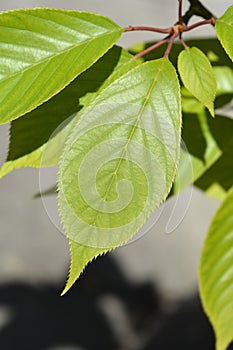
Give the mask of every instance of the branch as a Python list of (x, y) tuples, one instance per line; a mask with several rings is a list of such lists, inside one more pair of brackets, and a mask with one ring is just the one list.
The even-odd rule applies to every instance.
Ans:
[(171, 28), (160, 28), (144, 26), (133, 26), (131, 25), (125, 28), (124, 29), (125, 32), (136, 31), (150, 31), (159, 33), (170, 34), (171, 32)]
[(135, 58), (139, 58), (142, 57), (152, 51), (161, 46), (167, 42), (169, 41), (170, 37), (167, 37), (162, 40), (156, 43), (139, 53), (134, 56)]
[(183, 22), (187, 25), (192, 16), (197, 15), (195, 16), (199, 16), (205, 19), (206, 20), (210, 20), (208, 19), (214, 18), (216, 19), (217, 17), (215, 16), (206, 8), (202, 4), (199, 0), (187, 0), (190, 2), (190, 6), (188, 10), (183, 17)]
[(179, 1), (178, 14), (178, 22), (181, 26), (183, 22), (182, 13), (182, 0), (177, 0)]

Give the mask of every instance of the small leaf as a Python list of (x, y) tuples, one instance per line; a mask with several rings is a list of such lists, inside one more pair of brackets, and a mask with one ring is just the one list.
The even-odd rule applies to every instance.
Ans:
[(219, 18), (218, 18), (215, 26), (217, 35), (223, 47), (231, 59), (232, 61), (233, 59), (233, 42), (232, 38), (233, 26), (233, 5), (227, 9), (227, 11)]
[[(181, 111), (179, 85), (175, 71), (168, 59), (162, 59), (145, 63), (129, 71), (121, 69), (111, 76), (108, 82), (92, 102), (90, 106), (82, 110), (79, 120), (68, 141), (60, 163), (58, 200), (60, 214), (64, 229), (69, 239), (74, 242), (72, 246), (73, 258), (68, 286), (70, 287), (87, 263), (98, 255), (113, 249), (127, 241), (139, 230), (146, 221), (151, 213), (166, 197), (170, 190), (175, 174), (179, 156), (181, 125)], [(78, 266), (76, 273), (73, 266)]]
[(204, 55), (202, 51), (195, 47), (191, 48), (188, 48), (182, 51), (179, 56), (178, 61), (178, 69), (185, 87), (202, 103), (208, 108), (212, 116), (214, 116), (214, 105), (213, 103), (215, 98), (217, 86), (215, 76), (212, 68), (208, 58)]
[[(224, 199), (226, 192), (232, 185), (232, 177), (233, 165), (232, 161), (233, 157), (232, 152), (233, 148), (231, 144), (233, 128), (233, 119), (223, 115), (216, 115), (213, 121), (201, 103), (197, 100), (183, 87), (182, 92), (183, 121), (182, 132), (182, 136), (183, 144), (181, 148), (181, 154), (178, 169), (171, 194), (176, 194), (189, 185), (194, 182), (197, 187), (204, 191), (209, 197)], [(218, 108), (223, 106), (232, 100), (233, 92), (233, 70), (228, 66), (217, 66), (213, 67), (217, 82), (217, 95), (215, 104)], [(224, 167), (225, 171), (221, 171)]]
[(19, 117), (32, 110), (55, 95), (71, 82), (74, 78), (94, 64), (104, 53), (108, 51), (119, 38), (124, 30), (105, 17), (85, 12), (43, 8), (35, 8), (33, 9), (23, 9), (0, 13), (0, 24), (1, 28), (0, 35), (0, 124), (6, 123)]
[(233, 243), (233, 186), (229, 191), (223, 202), (215, 215), (208, 232), (204, 245), (202, 253), (199, 276), (201, 297), (204, 308), (214, 328), (217, 340), (216, 350), (225, 350), (233, 339), (233, 296), (233, 255), (232, 251)]

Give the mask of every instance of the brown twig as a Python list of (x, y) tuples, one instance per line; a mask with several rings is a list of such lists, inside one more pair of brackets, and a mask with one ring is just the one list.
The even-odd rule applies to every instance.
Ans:
[(170, 53), (171, 49), (176, 38), (177, 38), (179, 34), (180, 33), (176, 32), (171, 36), (170, 36), (168, 45), (166, 50), (164, 54), (164, 57), (167, 57)]
[[(141, 57), (145, 55), (159, 47), (168, 42), (167, 48), (164, 54), (164, 58), (168, 56), (172, 48), (175, 39), (179, 36), (181, 44), (187, 49), (187, 46), (182, 38), (182, 33), (187, 32), (193, 29), (203, 25), (210, 24), (215, 25), (217, 19), (209, 10), (205, 8), (199, 0), (189, 0), (190, 6), (187, 12), (182, 16), (182, 8), (183, 0), (178, 0), (179, 4), (178, 9), (178, 22), (173, 26), (169, 28), (161, 28), (146, 26), (129, 26), (125, 28), (125, 32), (136, 31), (148, 31), (166, 34), (168, 34), (168, 36), (156, 43), (139, 53), (135, 55), (135, 59)], [(189, 26), (187, 25), (192, 16), (196, 15), (205, 19)]]
[(148, 31), (160, 33), (166, 34), (170, 34), (171, 28), (160, 28), (145, 26), (129, 26), (125, 28), (124, 29), (125, 32), (136, 31)]
[(134, 56), (135, 58), (139, 58), (145, 55), (159, 47), (168, 42), (170, 38), (170, 36), (166, 38), (165, 38), (162, 40), (156, 43), (139, 53)]
[(189, 26), (185, 26), (183, 30), (183, 32), (186, 32), (198, 27), (204, 25), (209, 24), (213, 24), (213, 26), (216, 22), (216, 18), (212, 17), (211, 19), (205, 20), (199, 22)]

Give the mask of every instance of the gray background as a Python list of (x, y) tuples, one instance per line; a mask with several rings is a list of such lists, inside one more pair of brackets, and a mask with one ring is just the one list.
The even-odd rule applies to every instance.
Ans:
[[(34, 284), (38, 284), (46, 282), (57, 285), (62, 289), (66, 276), (69, 260), (69, 255), (66, 241), (49, 218), (52, 214), (53, 208), (47, 213), (41, 200), (32, 198), (33, 194), (39, 191), (39, 170), (31, 169), (16, 170), (0, 181), (0, 283), (16, 280)], [(174, 205), (174, 199), (169, 202), (157, 224), (142, 238), (131, 244), (119, 249), (111, 254), (125, 275), (132, 281), (151, 281), (167, 299), (175, 300), (196, 292), (198, 263), (203, 240), (211, 218), (218, 205), (218, 202), (207, 198), (200, 192), (194, 191), (190, 204), (179, 203), (178, 209), (179, 217), (183, 217), (184, 209), (188, 210), (176, 230), (169, 235), (165, 234), (166, 226)], [(176, 21), (177, 1), (173, 0), (156, 1), (152, 0), (92, 0), (60, 1), (46, 0), (42, 1), (10, 0), (6, 1), (0, 0), (0, 10), (6, 10), (15, 8), (36, 6), (59, 7), (92, 11), (106, 15), (121, 25), (138, 24), (162, 26), (166, 27)], [(215, 14), (220, 15), (226, 7), (233, 3), (229, 0), (207, 0), (202, 3), (210, 6)], [(7, 129), (3, 125), (0, 129), (0, 161), (4, 160), (7, 147)], [(132, 33), (127, 33), (120, 42), (123, 46), (128, 46), (143, 39), (146, 34)], [(214, 35), (212, 27), (205, 30), (201, 29), (192, 32), (192, 36), (204, 35), (208, 32)], [(47, 172), (48, 184), (52, 183), (53, 175)], [(149, 34), (145, 36), (150, 40), (158, 36)]]

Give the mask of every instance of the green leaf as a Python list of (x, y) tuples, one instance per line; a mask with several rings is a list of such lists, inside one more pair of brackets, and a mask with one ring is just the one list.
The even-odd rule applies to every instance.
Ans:
[(231, 59), (232, 61), (233, 59), (233, 42), (232, 38), (233, 26), (233, 5), (227, 9), (227, 11), (219, 18), (218, 18), (215, 26), (217, 35), (223, 47)]
[[(182, 134), (183, 143), (181, 149), (181, 154), (178, 169), (171, 194), (177, 194), (187, 186), (195, 182), (196, 186), (205, 191), (208, 196), (215, 198), (224, 199), (227, 190), (232, 186), (232, 147), (231, 143), (233, 128), (233, 120), (223, 115), (216, 115), (216, 120), (211, 119), (208, 112), (204, 110), (203, 105), (197, 100), (183, 87), (182, 92), (183, 121)], [(232, 100), (233, 94), (233, 73), (231, 68), (227, 66), (215, 66), (213, 68), (217, 82), (217, 96), (215, 102), (215, 108), (221, 108)], [(223, 167), (226, 171), (222, 171)]]
[(115, 73), (89, 107), (82, 110), (79, 120), (68, 142), (60, 163), (58, 199), (60, 214), (64, 229), (69, 239), (75, 242), (73, 246), (73, 259), (68, 287), (70, 287), (77, 278), (86, 264), (93, 258), (122, 244), (128, 240), (140, 229), (154, 209), (165, 199), (170, 190), (175, 175), (179, 154), (179, 148), (181, 128), (181, 111), (179, 85), (175, 70), (166, 57), (159, 60), (145, 63), (129, 71), (125, 69)]
[(71, 259), (69, 274), (68, 280), (64, 289), (61, 294), (61, 296), (62, 296), (67, 293), (72, 286), (76, 281), (88, 263), (99, 256), (103, 255), (109, 251), (109, 249), (93, 248), (94, 247), (85, 246), (71, 240), (69, 240), (70, 253)]
[(214, 116), (214, 105), (213, 103), (215, 98), (217, 86), (216, 85), (216, 81), (214, 73), (208, 58), (204, 55), (202, 51), (197, 48), (193, 47), (194, 48), (187, 48), (181, 52), (178, 58), (178, 69), (185, 87), (202, 103), (208, 108), (212, 116)]
[(15, 169), (23, 167), (35, 167), (52, 166), (57, 164), (60, 158), (67, 136), (71, 131), (73, 126), (72, 117), (82, 106), (85, 101), (83, 97), (88, 93), (96, 94), (96, 92), (110, 75), (121, 66), (131, 61), (132, 57), (127, 51), (116, 46), (111, 49), (92, 66), (80, 75), (63, 90), (48, 101), (27, 114), (11, 123), (9, 151), (7, 161), (0, 170), (0, 178)]
[(0, 60), (0, 124), (13, 120), (32, 110), (58, 93), (76, 77), (96, 62), (104, 53), (108, 51), (119, 38), (124, 30), (105, 17), (90, 13), (57, 9), (39, 8), (23, 9), (0, 13), (0, 49), (1, 53)]
[(229, 191), (225, 199), (214, 217), (208, 232), (204, 245), (201, 258), (199, 278), (200, 284), (200, 292), (203, 305), (206, 312), (214, 328), (217, 340), (216, 350), (225, 350), (233, 339), (233, 297), (233, 256), (232, 252), (233, 242), (233, 186)]

